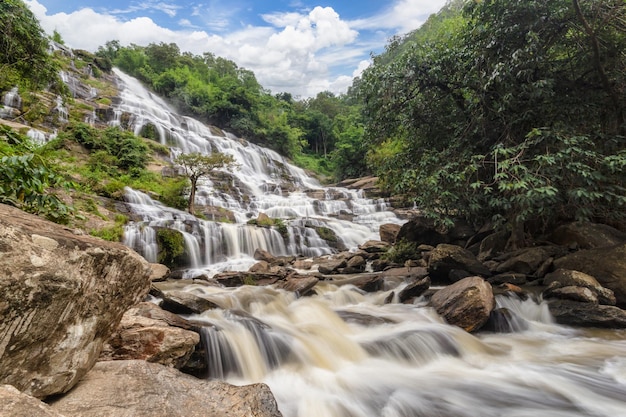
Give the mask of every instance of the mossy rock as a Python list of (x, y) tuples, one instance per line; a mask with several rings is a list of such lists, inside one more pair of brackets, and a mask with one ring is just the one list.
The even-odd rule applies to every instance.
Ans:
[(159, 228), (156, 230), (158, 247), (158, 262), (167, 266), (170, 268), (175, 268), (183, 266), (186, 264), (187, 257), (185, 251), (184, 238), (182, 233), (176, 230), (165, 228)]

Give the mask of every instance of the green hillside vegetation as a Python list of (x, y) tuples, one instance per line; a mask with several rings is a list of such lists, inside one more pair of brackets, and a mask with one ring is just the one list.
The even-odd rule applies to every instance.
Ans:
[[(252, 72), (209, 52), (199, 55), (181, 52), (176, 44), (122, 45), (113, 39), (95, 51), (64, 51), (59, 33), (51, 35), (59, 50), (50, 53), (48, 40), (33, 15), (20, 0), (0, 2), (0, 91), (5, 92), (17, 85), (23, 100), (21, 115), (0, 132), (0, 194), (3, 202), (87, 228), (94, 217), (107, 221), (108, 232), (94, 232), (113, 238), (118, 235), (125, 219), (107, 210), (102, 198), (120, 199), (125, 185), (147, 192), (169, 205), (185, 209), (189, 182), (185, 177), (165, 178), (159, 174), (168, 152), (148, 129), (138, 137), (122, 129), (84, 123), (88, 114), (105, 114), (117, 92), (110, 73), (113, 65), (136, 77), (187, 114), (284, 154), (298, 164), (332, 181), (375, 173), (387, 191), (417, 205), (443, 225), (449, 225), (455, 217), (464, 217), (477, 224), (488, 223), (514, 231), (511, 246), (524, 244), (526, 237), (566, 220), (589, 219), (624, 227), (626, 151), (624, 113), (626, 97), (626, 4), (621, 0), (492, 1), (453, 1), (416, 31), (391, 39), (384, 53), (373, 57), (373, 63), (343, 96), (322, 92), (313, 98), (301, 99), (263, 89)], [(58, 76), (62, 69), (100, 92), (92, 102), (74, 98)], [(58, 133), (57, 138), (44, 146), (37, 146), (24, 136), (29, 125)], [(70, 112), (66, 121), (51, 111), (60, 96)], [(71, 206), (76, 206), (84, 218), (77, 217)]]
[(626, 5), (622, 0), (586, 1), (569, 0), (512, 2), (505, 0), (468, 2), (461, 8), (454, 6), (434, 17), (421, 29), (402, 39), (394, 39), (357, 82), (358, 95), (362, 101), (369, 164), (392, 193), (405, 195), (441, 222), (447, 224), (456, 216), (463, 216), (478, 224), (490, 221), (513, 230), (512, 246), (523, 244), (526, 237), (564, 220), (589, 219), (623, 226), (626, 213), (625, 175), (626, 155), (624, 112), (626, 105)]

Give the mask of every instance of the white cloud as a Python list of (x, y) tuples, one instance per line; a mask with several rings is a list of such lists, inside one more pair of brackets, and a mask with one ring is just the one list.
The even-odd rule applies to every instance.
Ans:
[(384, 12), (366, 19), (357, 20), (350, 22), (351, 26), (356, 29), (370, 29), (374, 30), (383, 29), (391, 29), (396, 30), (396, 34), (406, 33), (417, 28), (424, 23), (430, 14), (438, 12), (445, 4), (446, 0), (398, 0)]
[[(306, 12), (275, 13), (262, 16), (268, 26), (245, 26), (234, 32), (223, 32), (235, 16), (236, 0), (226, 8), (222, 2), (211, 1), (208, 5), (199, 5), (189, 14), (195, 19), (203, 17), (205, 27), (212, 28), (214, 34), (199, 28), (187, 18), (177, 20), (180, 30), (172, 30), (158, 25), (147, 16), (124, 20), (110, 13), (99, 13), (87, 7), (71, 13), (48, 14), (47, 9), (36, 0), (25, 0), (48, 34), (56, 29), (70, 47), (94, 51), (109, 40), (119, 40), (122, 45), (134, 44), (143, 45), (162, 42), (177, 44), (181, 50), (197, 54), (208, 52), (232, 60), (240, 66), (252, 70), (261, 84), (275, 93), (287, 90), (295, 96), (307, 97), (316, 95), (320, 91), (329, 90), (335, 93), (344, 92), (351, 83), (352, 77), (361, 73), (364, 66), (368, 65), (367, 57), (372, 50), (385, 44), (385, 38), (375, 34), (366, 39), (362, 39), (364, 32), (373, 29), (386, 31), (391, 28), (408, 27), (431, 12), (439, 10), (445, 0), (400, 0), (380, 18), (350, 22), (344, 20), (330, 7), (316, 7)], [(171, 16), (176, 15), (176, 7), (168, 8), (168, 2), (146, 1), (139, 5), (155, 7)], [(355, 29), (362, 29), (361, 34)]]

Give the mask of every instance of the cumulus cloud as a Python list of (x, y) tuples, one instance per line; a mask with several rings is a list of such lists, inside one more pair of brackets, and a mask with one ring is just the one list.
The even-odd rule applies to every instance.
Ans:
[(445, 3), (445, 1), (423, 0), (400, 0), (395, 2), (382, 13), (366, 19), (357, 20), (350, 22), (351, 26), (356, 29), (370, 29), (374, 30), (385, 29), (394, 29), (396, 34), (406, 33), (415, 29), (425, 22), (430, 14), (438, 12)]
[[(262, 16), (267, 26), (240, 26), (239, 30), (226, 32), (237, 8), (236, 0), (226, 8), (223, 3), (213, 1), (203, 5), (198, 4), (187, 14), (193, 19), (203, 18), (204, 31), (185, 16), (176, 21), (180, 29), (174, 30), (160, 26), (147, 16), (123, 20), (119, 14), (97, 12), (89, 8), (84, 8), (71, 13), (48, 14), (47, 9), (37, 0), (25, 0), (48, 34), (56, 29), (70, 47), (94, 51), (109, 40), (118, 40), (122, 44), (176, 43), (181, 50), (197, 54), (208, 52), (234, 61), (238, 65), (254, 72), (261, 85), (275, 93), (285, 91), (301, 97), (313, 96), (324, 89), (341, 94), (351, 83), (352, 77), (361, 73), (364, 66), (369, 62), (366, 58), (376, 45), (360, 38), (358, 29), (365, 30), (407, 27), (430, 13), (439, 9), (445, 0), (437, 0), (440, 6), (433, 6), (432, 0), (400, 0), (380, 18), (350, 22), (341, 18), (333, 8), (319, 6), (307, 11), (267, 14)], [(134, 7), (151, 7), (174, 17), (180, 10), (168, 3), (147, 0)], [(385, 38), (375, 41), (384, 46)]]

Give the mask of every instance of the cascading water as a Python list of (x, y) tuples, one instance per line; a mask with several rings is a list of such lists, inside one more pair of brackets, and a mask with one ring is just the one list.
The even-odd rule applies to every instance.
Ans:
[[(196, 196), (196, 206), (209, 206), (231, 212), (233, 223), (217, 222), (210, 218), (214, 212), (204, 220), (164, 206), (142, 193), (128, 189), (125, 196), (132, 210), (141, 219), (126, 226), (125, 243), (134, 248), (150, 261), (156, 261), (154, 228), (173, 228), (183, 233), (192, 268), (203, 268), (209, 271), (246, 268), (252, 264), (255, 249), (264, 249), (275, 255), (319, 256), (332, 253), (336, 247), (354, 248), (370, 239), (378, 239), (378, 229), (381, 223), (403, 223), (390, 210), (384, 200), (368, 200), (361, 192), (342, 188), (325, 188), (301, 169), (292, 165), (277, 153), (226, 134), (217, 134), (209, 127), (192, 118), (180, 116), (164, 101), (147, 90), (135, 79), (116, 70), (121, 83), (121, 102), (115, 110), (116, 117), (110, 124), (122, 125), (122, 114), (129, 114), (128, 127), (138, 135), (148, 128), (158, 133), (161, 143), (171, 147), (173, 157), (183, 152), (209, 153), (216, 151), (233, 156), (238, 167), (220, 185), (206, 178), (199, 185)], [(267, 228), (246, 224), (251, 219), (256, 219), (260, 213), (282, 221), (285, 228), (275, 227)], [(322, 239), (319, 234), (321, 228), (331, 229), (337, 238), (337, 243)]]
[(222, 308), (188, 318), (208, 324), (202, 334), (211, 376), (237, 384), (266, 382), (276, 397), (281, 411), (285, 417), (430, 417), (434, 416), (511, 417), (527, 416), (570, 417), (613, 417), (626, 414), (626, 333), (622, 331), (581, 331), (553, 324), (545, 303), (504, 296), (497, 296), (497, 304), (511, 310), (517, 325), (527, 330), (508, 333), (485, 332), (476, 336), (447, 324), (420, 300), (415, 304), (383, 304), (390, 291), (365, 295), (352, 286), (337, 287), (329, 283), (320, 283), (316, 288), (318, 296), (297, 298), (294, 294), (266, 287), (243, 287), (232, 289), (191, 285), (186, 290), (210, 300)]
[[(364, 293), (354, 286), (320, 282), (315, 287), (316, 295), (305, 297), (271, 287), (242, 286), (236, 289), (189, 284), (183, 290), (212, 301), (218, 308), (187, 317), (206, 326), (201, 331), (210, 376), (236, 384), (264, 382), (270, 386), (284, 417), (626, 417), (626, 331), (578, 330), (554, 324), (545, 302), (500, 296), (496, 299), (506, 333), (484, 332), (474, 335), (447, 324), (420, 298), (413, 304), (387, 303), (393, 290), (397, 294), (406, 283), (388, 282), (380, 293)], [(136, 221), (127, 225), (124, 243), (139, 250), (149, 261), (157, 258), (156, 232), (163, 227), (180, 231), (186, 243), (190, 267), (208, 270), (245, 269), (254, 262), (249, 255), (258, 247), (276, 254), (316, 255), (334, 251), (318, 234), (320, 226), (332, 229), (347, 248), (376, 237), (379, 223), (402, 222), (388, 211), (384, 201), (373, 201), (356, 192), (337, 188), (324, 188), (275, 153), (229, 136), (218, 135), (194, 119), (179, 116), (164, 102), (144, 89), (137, 81), (117, 71), (123, 84), (122, 99), (113, 124), (127, 123), (138, 134), (148, 125), (159, 134), (161, 142), (174, 148), (172, 153), (216, 150), (233, 156), (241, 166), (230, 179), (228, 193), (208, 179), (199, 189), (197, 204), (232, 210), (234, 221), (230, 223), (203, 220), (163, 205), (138, 191), (127, 189), (126, 198)], [(247, 220), (261, 213), (286, 221), (287, 238), (276, 228), (269, 229), (246, 225)], [(343, 220), (346, 215), (355, 221)]]

